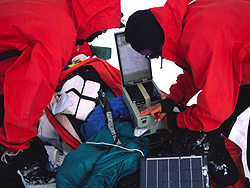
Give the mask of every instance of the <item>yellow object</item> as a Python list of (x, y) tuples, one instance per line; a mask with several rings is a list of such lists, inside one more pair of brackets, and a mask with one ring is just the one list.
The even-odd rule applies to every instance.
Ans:
[(78, 61), (73, 64), (69, 65), (68, 66), (68, 67), (72, 67), (85, 60), (83, 59), (79, 59)]

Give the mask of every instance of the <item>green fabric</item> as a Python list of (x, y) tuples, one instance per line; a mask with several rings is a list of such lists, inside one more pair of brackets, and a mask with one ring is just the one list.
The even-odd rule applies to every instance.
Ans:
[[(110, 147), (102, 144), (98, 145), (89, 144), (88, 142), (94, 142), (98, 143), (102, 142), (107, 143), (113, 143), (113, 139), (107, 126), (98, 133), (82, 144), (75, 150), (70, 153), (66, 156), (62, 165), (57, 175), (56, 186), (58, 188), (66, 188), (77, 187), (81, 185), (80, 187), (88, 188), (111, 187), (115, 187), (116, 182), (121, 178), (134, 172), (138, 169), (138, 165), (139, 159), (143, 155), (138, 151), (128, 151), (117, 147), (113, 147), (107, 154), (107, 152)], [(149, 149), (143, 146), (149, 142), (148, 138), (142, 137), (137, 137), (139, 138), (133, 136), (133, 130), (131, 122), (114, 122), (115, 127), (119, 136), (121, 142), (120, 146), (122, 146), (131, 149), (138, 149), (142, 151), (145, 156), (149, 156)], [(96, 146), (100, 146), (97, 149)]]

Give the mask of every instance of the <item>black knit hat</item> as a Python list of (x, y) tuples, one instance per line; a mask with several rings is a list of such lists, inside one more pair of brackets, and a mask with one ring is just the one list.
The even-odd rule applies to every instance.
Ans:
[(152, 13), (149, 9), (145, 10), (140, 10), (132, 14), (129, 18), (126, 25), (125, 32), (126, 41), (131, 44), (132, 48), (138, 52), (140, 52), (145, 49), (150, 50), (155, 53), (159, 52), (162, 45), (163, 45), (164, 39), (164, 33), (160, 25)]

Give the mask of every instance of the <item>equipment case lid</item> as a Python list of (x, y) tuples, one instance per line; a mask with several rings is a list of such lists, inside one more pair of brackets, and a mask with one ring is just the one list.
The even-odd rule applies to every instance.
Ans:
[(145, 57), (134, 50), (129, 43), (126, 42), (125, 37), (125, 32), (123, 31), (121, 32), (115, 33), (115, 38), (117, 50), (120, 69), (122, 81), (123, 86), (125, 86), (144, 81), (151, 80), (152, 80), (152, 76), (151, 65), (150, 59), (145, 58)]

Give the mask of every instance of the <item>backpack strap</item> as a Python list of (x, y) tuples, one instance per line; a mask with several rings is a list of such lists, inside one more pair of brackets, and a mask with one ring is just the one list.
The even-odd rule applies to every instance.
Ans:
[(116, 132), (113, 121), (111, 107), (109, 102), (107, 98), (106, 97), (105, 93), (101, 91), (98, 91), (98, 94), (100, 102), (103, 108), (104, 112), (106, 116), (107, 121), (109, 129), (114, 140), (114, 144), (118, 144), (120, 143), (117, 132)]
[(92, 97), (86, 96), (79, 93), (78, 90), (74, 89), (76, 88), (72, 88), (66, 91), (66, 93), (68, 93), (72, 91), (73, 92), (77, 95), (82, 99), (90, 100), (91, 101), (96, 102), (97, 99)]

